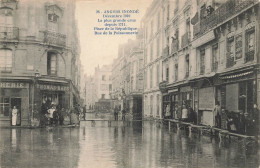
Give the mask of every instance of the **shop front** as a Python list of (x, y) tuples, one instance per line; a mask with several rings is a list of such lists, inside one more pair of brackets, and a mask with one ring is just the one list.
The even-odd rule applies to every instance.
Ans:
[(61, 109), (63, 108), (67, 110), (70, 108), (70, 90), (69, 85), (64, 83), (65, 84), (53, 83), (48, 83), (40, 82), (35, 85), (35, 92), (34, 97), (35, 95), (34, 102), (34, 108), (35, 110), (33, 118), (38, 118), (42, 108), (44, 106), (47, 108), (51, 108), (51, 106), (55, 106), (57, 108)]
[[(0, 117), (1, 125), (18, 125), (16, 126), (24, 125), (28, 125), (29, 123), (29, 94), (30, 91), (29, 88), (30, 85), (29, 82), (8, 81), (7, 81), (1, 81), (0, 84)], [(14, 109), (14, 105), (17, 110), (17, 114), (16, 115), (12, 115), (12, 110)]]

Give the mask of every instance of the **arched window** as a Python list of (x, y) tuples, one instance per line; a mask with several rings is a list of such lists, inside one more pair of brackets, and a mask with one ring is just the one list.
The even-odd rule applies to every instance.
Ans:
[(6, 49), (0, 49), (0, 68), (2, 72), (11, 72), (12, 70), (12, 50)]

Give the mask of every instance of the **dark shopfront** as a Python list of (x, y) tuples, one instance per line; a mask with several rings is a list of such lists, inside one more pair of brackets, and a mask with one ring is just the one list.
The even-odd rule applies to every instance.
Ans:
[[(248, 132), (251, 126), (250, 125), (255, 118), (259, 116), (253, 116), (253, 107), (257, 102), (257, 90), (256, 75), (253, 70), (249, 70), (245, 71), (219, 76), (222, 83), (221, 85), (217, 86), (216, 91), (217, 92), (216, 96), (216, 100), (220, 101), (221, 105), (221, 108), (226, 110), (227, 114), (227, 118), (232, 118), (233, 122), (231, 124), (235, 126), (225, 129), (230, 129), (233, 131), (243, 133)], [(223, 120), (220, 127), (225, 128), (226, 123)], [(242, 123), (243, 126), (241, 126), (241, 119), (248, 123)]]
[(1, 125), (11, 125), (11, 122), (12, 118), (11, 111), (15, 105), (18, 110), (18, 112), (16, 121), (16, 125), (28, 125), (29, 117), (29, 83), (25, 82), (9, 81), (5, 82), (0, 82), (0, 115)]
[(61, 108), (68, 109), (70, 104), (70, 89), (68, 85), (69, 84), (65, 84), (47, 83), (37, 83), (35, 86), (35, 97), (34, 102), (36, 114), (35, 112), (33, 118), (37, 118), (39, 117), (38, 115), (41, 110), (42, 105), (44, 104), (48, 107), (46, 108), (50, 108), (51, 105), (55, 105), (56, 107)]

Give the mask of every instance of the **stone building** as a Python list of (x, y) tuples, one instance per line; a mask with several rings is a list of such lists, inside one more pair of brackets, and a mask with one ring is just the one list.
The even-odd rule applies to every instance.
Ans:
[[(176, 111), (181, 110), (182, 105), (191, 106), (196, 113), (196, 122), (206, 125), (215, 125), (215, 114), (212, 112), (217, 102), (220, 102), (221, 108), (226, 110), (233, 118), (242, 114), (247, 117), (252, 115), (253, 108), (253, 104), (259, 104), (259, 53), (258, 49), (259, 37), (259, 6), (259, 2), (254, 0), (232, 0), (220, 1), (202, 0), (198, 1), (188, 0), (184, 2), (176, 0), (172, 2), (174, 11), (169, 23), (165, 30), (166, 39), (171, 39), (171, 43), (165, 46), (163, 54), (163, 82), (159, 83), (163, 96), (163, 111), (168, 104), (172, 118), (176, 118)], [(169, 38), (167, 35), (169, 31)]]
[(96, 93), (95, 94), (95, 104), (96, 108), (102, 111), (103, 110), (110, 110), (112, 106), (111, 103), (112, 103), (111, 98), (112, 84), (112, 77), (111, 79), (112, 71), (112, 66), (110, 65), (104, 65), (100, 68), (99, 66), (95, 68), (94, 78), (95, 88)]
[(0, 122), (9, 124), (11, 118), (10, 111), (13, 106), (17, 106), (19, 111), (17, 123), (23, 125), (30, 125), (32, 119), (39, 119), (42, 104), (47, 102), (68, 109), (79, 102), (79, 94), (80, 76), (79, 58), (80, 50), (78, 41), (77, 26), (75, 18), (75, 1), (71, 0), (64, 1), (60, 0), (43, 0), (39, 1), (31, 0), (22, 1), (12, 0), (2, 0), (0, 3), (0, 20), (1, 24), (0, 33), (0, 66), (1, 70), (0, 79), (0, 120), (5, 122)]
[(85, 96), (86, 94), (85, 104), (87, 107), (87, 109), (93, 109), (94, 107), (96, 98), (94, 97), (96, 97), (95, 92), (96, 94), (95, 88), (95, 84), (93, 76), (86, 76), (85, 81)]

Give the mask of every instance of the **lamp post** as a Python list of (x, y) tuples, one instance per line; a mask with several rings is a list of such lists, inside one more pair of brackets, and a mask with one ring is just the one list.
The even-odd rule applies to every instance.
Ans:
[(34, 75), (36, 76), (33, 77), (33, 81), (32, 94), (32, 110), (30, 120), (30, 125), (32, 125), (32, 121), (34, 118), (34, 105), (35, 99), (34, 101), (35, 97), (35, 87), (37, 79), (40, 75), (39, 71), (37, 70), (36, 70)]

